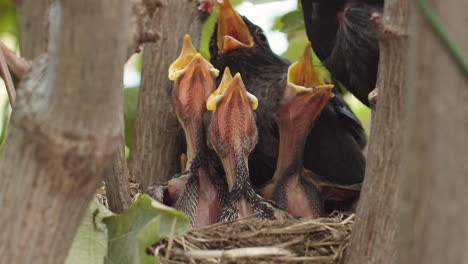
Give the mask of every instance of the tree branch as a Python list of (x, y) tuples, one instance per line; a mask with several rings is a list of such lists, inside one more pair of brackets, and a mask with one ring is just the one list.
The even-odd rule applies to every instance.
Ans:
[(105, 187), (108, 204), (110, 210), (116, 213), (121, 213), (130, 207), (132, 201), (130, 193), (129, 179), (129, 175), (126, 161), (125, 148), (123, 111), (121, 106), (121, 110), (119, 111), (120, 117), (120, 131), (121, 137), (117, 143), (118, 147), (114, 155), (112, 163), (106, 171), (104, 181), (105, 179)]
[[(6, 60), (6, 59), (2, 50), (0, 48), (0, 74), (4, 81), (5, 85), (8, 95), (11, 107), (12, 106), (13, 108), (16, 98), (16, 94), (12, 78), (10, 74)], [(4, 43), (0, 43), (1, 46)]]
[[(129, 173), (127, 167), (125, 152), (123, 110), (121, 107), (120, 114), (122, 118), (121, 123), (121, 129), (122, 137), (118, 145), (118, 149), (114, 156), (112, 164), (107, 170), (105, 178), (106, 192), (109, 208), (116, 213), (120, 213), (126, 210), (132, 203), (128, 181), (129, 177)], [(159, 0), (131, 0), (131, 12), (129, 16), (129, 40), (127, 50), (127, 61), (135, 52), (140, 52), (140, 48), (143, 44), (157, 41), (160, 36), (151, 22), (151, 18), (156, 10), (161, 4)]]
[(183, 36), (189, 32), (195, 45), (199, 44), (204, 16), (198, 10), (195, 2), (184, 0), (161, 0), (162, 5), (154, 13), (152, 18), (153, 24), (161, 35), (161, 40), (154, 44), (148, 44), (145, 48), (143, 55), (143, 62), (142, 83), (140, 89), (136, 125), (135, 138), (130, 165), (130, 175), (139, 182), (143, 191), (151, 183), (164, 181), (171, 177), (177, 170), (181, 145), (178, 137), (180, 129), (170, 103), (169, 92), (170, 83), (167, 76), (167, 70), (171, 62), (176, 59), (181, 49)]
[(31, 62), (24, 59), (18, 56), (11, 50), (2, 42), (0, 40), (0, 74), (4, 81), (7, 91), (9, 98), (10, 104), (13, 108), (16, 98), (16, 93), (12, 78), (11, 73), (18, 79), (21, 79), (25, 73), (30, 69)]
[(156, 11), (157, 8), (161, 7), (162, 4), (160, 0), (131, 0), (131, 3), (130, 30), (129, 44), (127, 53), (129, 57), (135, 53), (140, 52), (141, 45), (147, 43), (155, 42), (160, 39), (160, 35), (157, 30), (156, 24), (151, 22), (151, 19)]
[(9, 242), (0, 244), (0, 254), (4, 263), (33, 263), (46, 264), (63, 263), (82, 216), (100, 182), (116, 148), (115, 142), (120, 140), (119, 108), (122, 103), (121, 85), (127, 45), (126, 39), (127, 23), (125, 14), (129, 11), (125, 0), (62, 0), (56, 2), (51, 12), (49, 55), (48, 61), (41, 59), (34, 63), (30, 72), (22, 80), (9, 129), (9, 133), (0, 167), (0, 207), (2, 211), (0, 218), (0, 240)]
[(48, 9), (53, 0), (13, 0), (16, 4), (19, 15), (20, 14), (19, 18), (20, 34), (20, 48), (22, 56), (29, 59), (33, 59), (45, 53), (47, 49), (48, 25), (49, 24), (48, 17)]
[(367, 168), (360, 199), (356, 213), (356, 218), (351, 236), (344, 263), (349, 264), (376, 263), (399, 263), (397, 236), (399, 221), (399, 212), (398, 195), (401, 184), (399, 176), (403, 143), (403, 136), (406, 100), (407, 82), (407, 61), (408, 39), (407, 28), (409, 17), (409, 3), (405, 0), (385, 0), (384, 19), (377, 15), (373, 15), (373, 21), (380, 35), (380, 52), (379, 71), (377, 81), (378, 101), (373, 111)]
[[(468, 193), (466, 189), (468, 182), (468, 91), (466, 73), (461, 69), (417, 8), (412, 8), (411, 37), (409, 55), (409, 81), (407, 118), (404, 149), (402, 156), (403, 163), (401, 172), (402, 186), (401, 210), (402, 214), (401, 243), (400, 253), (402, 257), (398, 263), (404, 264), (415, 263), (468, 263), (468, 255), (466, 250), (468, 246)], [(447, 33), (454, 37), (464, 53), (468, 55), (468, 37), (466, 30), (468, 7), (466, 0), (443, 1), (429, 0), (442, 21), (449, 26)]]

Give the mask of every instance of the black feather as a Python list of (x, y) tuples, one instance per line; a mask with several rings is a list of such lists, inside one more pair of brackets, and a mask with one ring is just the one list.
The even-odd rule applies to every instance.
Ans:
[[(308, 37), (314, 45), (314, 51), (335, 78), (341, 82), (345, 87), (363, 103), (369, 106), (368, 95), (375, 87), (379, 57), (379, 47), (378, 38), (370, 20), (373, 13), (381, 13), (383, 9), (384, 0), (302, 0), (305, 24)], [(339, 20), (340, 15), (342, 20)]]

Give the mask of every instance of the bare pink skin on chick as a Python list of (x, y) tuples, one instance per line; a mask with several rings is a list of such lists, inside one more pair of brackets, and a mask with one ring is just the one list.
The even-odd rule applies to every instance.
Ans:
[[(204, 169), (199, 169), (199, 194), (197, 210), (196, 217), (192, 219), (193, 223), (193, 228), (199, 229), (208, 225), (216, 223), (217, 218), (220, 208), (220, 203), (218, 195), (216, 190), (207, 177)], [(186, 185), (189, 176), (190, 175), (186, 174), (179, 177), (171, 179), (168, 183), (168, 190), (170, 203), (169, 206), (174, 206), (182, 193)]]
[(217, 217), (221, 206), (219, 197), (217, 192), (215, 188), (211, 183), (208, 178), (205, 172), (200, 168), (199, 173), (200, 186), (199, 189), (198, 212), (196, 217), (193, 221), (193, 229), (200, 229), (206, 226), (213, 224), (217, 222)]
[(312, 219), (320, 217), (319, 210), (315, 209), (308, 199), (308, 195), (303, 185), (299, 182), (298, 177), (291, 177), (286, 184), (287, 210), (290, 215), (303, 217), (307, 219)]

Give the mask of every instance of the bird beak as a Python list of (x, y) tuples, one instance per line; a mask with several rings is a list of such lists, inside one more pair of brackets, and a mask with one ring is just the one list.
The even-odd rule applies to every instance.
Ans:
[(280, 105), (280, 126), (289, 127), (293, 126), (297, 129), (298, 127), (311, 128), (313, 122), (333, 95), (332, 90), (334, 85), (327, 85), (314, 66), (312, 61), (311, 44), (309, 42), (299, 60), (290, 66), (288, 72), (288, 83)]
[(184, 130), (187, 143), (187, 169), (199, 149), (200, 140), (203, 138), (203, 115), (206, 111), (206, 100), (216, 87), (215, 80), (219, 73), (210, 63), (201, 56), (193, 46), (189, 36), (185, 35), (184, 44), (180, 55), (169, 68), (169, 79), (174, 81), (174, 87), (172, 97), (175, 112)]
[(258, 107), (258, 99), (247, 91), (239, 73), (232, 77), (228, 68), (226, 69), (221, 83), (218, 90), (216, 90), (207, 102), (207, 107), (212, 113), (210, 123), (208, 130), (209, 136), (209, 144), (217, 153), (221, 160), (226, 173), (227, 180), (229, 191), (232, 190), (238, 171), (242, 163), (247, 167), (248, 156), (255, 146), (257, 141), (257, 130), (253, 111)]
[(229, 0), (225, 0), (219, 5), (220, 9), (218, 26), (217, 31), (217, 43), (219, 52), (223, 53), (243, 47), (248, 48), (254, 46), (254, 40), (251, 34), (249, 29), (244, 21), (236, 11)]
[(189, 68), (196, 68), (196, 67), (208, 68), (208, 72), (212, 74), (214, 77), (218, 77), (219, 72), (214, 66), (202, 57), (200, 53), (196, 50), (192, 43), (191, 39), (189, 35), (185, 35), (182, 50), (179, 56), (171, 65), (168, 72), (168, 76), (171, 81), (175, 81), (179, 79)]
[(249, 93), (245, 87), (244, 83), (239, 73), (233, 78), (229, 67), (225, 68), (223, 76), (217, 90), (211, 94), (206, 103), (206, 108), (210, 111), (214, 112), (222, 100), (223, 99), (227, 98), (228, 102), (225, 104), (229, 104), (233, 94), (237, 92), (241, 99), (243, 105), (245, 106), (250, 105), (251, 110), (256, 110), (258, 106), (258, 99), (253, 94)]
[[(309, 118), (311, 113), (319, 114), (328, 101), (333, 95), (332, 90), (334, 85), (325, 84), (324, 80), (314, 66), (312, 61), (311, 44), (309, 42), (299, 60), (291, 65), (288, 70), (288, 82), (287, 87), (283, 96), (281, 106), (284, 108), (293, 107), (295, 115), (304, 114), (303, 111), (307, 111)], [(286, 116), (291, 117), (291, 114)]]
[(309, 41), (305, 48), (303, 53), (297, 62), (293, 63), (289, 68), (288, 73), (288, 84), (290, 84), (298, 86), (298, 91), (302, 87), (314, 87), (326, 85), (323, 79), (313, 64), (312, 51), (310, 42)]
[(288, 73), (288, 83), (280, 103), (279, 119), (278, 123), (280, 131), (280, 153), (278, 161), (277, 168), (274, 178), (279, 177), (290, 165), (294, 163), (294, 160), (300, 158), (296, 155), (302, 155), (306, 138), (312, 127), (315, 120), (333, 95), (331, 91), (334, 86), (325, 84), (312, 62), (311, 46), (309, 42), (306, 48), (300, 59), (290, 66)]

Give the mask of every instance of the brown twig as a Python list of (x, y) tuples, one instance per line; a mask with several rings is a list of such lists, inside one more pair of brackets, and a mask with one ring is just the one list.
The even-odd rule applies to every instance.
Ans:
[(21, 79), (31, 66), (31, 62), (18, 56), (11, 50), (2, 42), (0, 42), (0, 74), (4, 80), (8, 95), (11, 106), (13, 106), (16, 99), (16, 93), (11, 74), (12, 73), (16, 78)]
[(2, 50), (0, 50), (0, 73), (5, 83), (6, 88), (11, 106), (13, 107), (16, 98), (16, 94), (11, 75), (10, 74), (6, 60)]
[[(313, 263), (317, 264), (334, 263), (339, 263), (343, 255), (344, 249), (347, 245), (352, 224), (354, 219), (354, 215), (347, 216), (342, 214), (338, 214), (331, 217), (313, 220), (298, 220), (272, 221), (253, 218), (247, 218), (230, 222), (216, 224), (201, 230), (194, 230), (182, 237), (174, 239), (172, 245), (169, 246), (170, 238), (155, 246), (158, 250), (157, 257), (164, 263), (198, 263), (202, 264), (215, 263), (240, 263), (244, 264), (257, 263)], [(173, 251), (169, 259), (165, 258), (167, 251)]]
[(11, 72), (16, 78), (21, 79), (28, 70), (30, 69), (32, 62), (19, 56), (5, 45), (4, 43), (0, 42), (0, 49), (3, 53), (3, 55), (8, 66)]
[(131, 0), (132, 9), (131, 7), (130, 28), (130, 36), (129, 45), (127, 53), (128, 58), (132, 55), (141, 51), (141, 45), (158, 41), (161, 37), (155, 26), (152, 22), (151, 18), (156, 10), (162, 5), (160, 0)]

